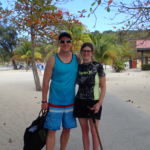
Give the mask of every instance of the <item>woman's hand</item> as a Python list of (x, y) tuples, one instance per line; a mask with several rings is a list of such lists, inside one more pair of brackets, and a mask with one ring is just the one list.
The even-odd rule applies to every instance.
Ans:
[(95, 110), (95, 113), (98, 113), (99, 109), (100, 109), (101, 103), (99, 103), (99, 102), (95, 104), (91, 109), (91, 110)]

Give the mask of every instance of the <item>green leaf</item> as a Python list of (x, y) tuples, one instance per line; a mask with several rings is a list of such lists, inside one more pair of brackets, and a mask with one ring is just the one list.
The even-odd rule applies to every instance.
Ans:
[(130, 21), (128, 21), (128, 24), (130, 24)]
[(90, 5), (93, 6), (94, 6), (96, 2), (95, 2)]
[(92, 8), (90, 8), (91, 13), (92, 12)]
[(110, 8), (108, 6), (107, 11), (108, 12), (110, 12)]
[(90, 17), (90, 14), (88, 14), (88, 17)]
[(139, 11), (142, 11), (144, 9), (142, 8), (141, 7)]
[(101, 0), (99, 0), (98, 3), (99, 6), (101, 4)]
[(85, 10), (85, 9), (81, 11), (83, 12), (87, 11)]

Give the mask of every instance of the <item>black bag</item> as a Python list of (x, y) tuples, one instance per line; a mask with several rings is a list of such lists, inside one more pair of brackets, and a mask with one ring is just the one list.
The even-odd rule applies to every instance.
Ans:
[[(46, 144), (46, 140), (47, 134), (48, 129), (46, 129), (44, 128), (44, 124), (46, 117), (48, 113), (48, 109), (47, 111), (43, 113), (43, 110), (41, 110), (37, 119), (33, 121), (31, 125), (27, 128), (26, 129), (24, 135), (24, 145), (23, 150), (41, 150), (44, 146)], [(42, 116), (40, 116), (41, 114), (42, 112)]]

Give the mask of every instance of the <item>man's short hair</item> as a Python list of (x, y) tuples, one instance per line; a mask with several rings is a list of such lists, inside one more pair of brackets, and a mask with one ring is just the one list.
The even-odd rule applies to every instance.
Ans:
[(70, 34), (66, 32), (62, 32), (62, 34), (61, 32), (58, 38), (58, 42), (62, 37), (69, 37), (72, 41), (71, 35)]

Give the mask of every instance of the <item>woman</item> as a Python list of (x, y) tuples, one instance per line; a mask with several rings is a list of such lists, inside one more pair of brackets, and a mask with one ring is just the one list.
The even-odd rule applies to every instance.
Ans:
[(42, 70), (44, 70), (44, 68), (42, 66), (41, 61), (40, 63), (38, 59), (37, 64), (37, 66), (39, 74), (40, 75), (42, 76)]
[[(105, 95), (106, 89), (106, 82), (105, 73), (101, 64), (97, 62), (92, 60), (92, 57), (94, 52), (93, 45), (90, 43), (84, 43), (81, 47), (81, 48), (80, 52), (83, 60), (83, 64), (79, 65), (77, 77), (77, 83), (79, 87), (75, 100), (74, 107), (74, 117), (77, 117), (81, 126), (83, 142), (84, 150), (89, 150), (90, 145), (89, 138), (89, 128), (91, 129), (93, 145), (93, 150), (99, 150), (99, 143), (95, 128), (92, 119), (91, 115), (91, 111), (94, 110), (95, 112), (96, 125), (98, 129), (99, 121), (101, 116), (102, 108), (102, 103)], [(99, 91), (99, 86), (101, 89), (101, 94)], [(88, 109), (87, 106), (91, 107), (91, 110)]]

